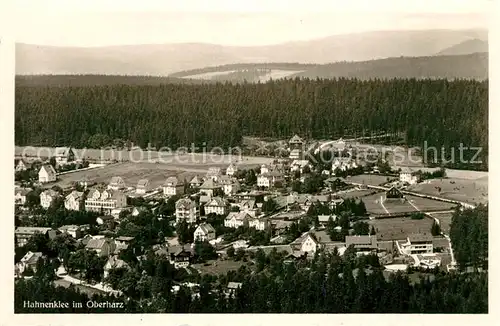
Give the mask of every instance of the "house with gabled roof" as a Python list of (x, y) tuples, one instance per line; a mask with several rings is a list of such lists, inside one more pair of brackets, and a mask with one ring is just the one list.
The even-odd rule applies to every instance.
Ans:
[(297, 159), (293, 161), (292, 162), (290, 166), (290, 171), (295, 172), (295, 171), (299, 171), (302, 175), (306, 169), (307, 168), (311, 169), (311, 165), (309, 161), (307, 160), (299, 160)]
[(196, 229), (194, 232), (194, 238), (195, 240), (204, 241), (209, 241), (215, 239), (216, 235), (215, 229), (210, 224), (206, 223), (201, 223)]
[(119, 257), (115, 255), (109, 257), (103, 269), (104, 269), (103, 279), (106, 279), (109, 275), (109, 274), (112, 270), (117, 269), (124, 268), (128, 269), (131, 267), (126, 262), (121, 259), (117, 258)]
[(404, 201), (405, 200), (405, 196), (404, 195), (400, 190), (393, 186), (388, 190), (385, 192), (382, 198), (383, 201), (392, 200)]
[(421, 254), (426, 254), (433, 253), (433, 237), (431, 234), (423, 233), (417, 233), (413, 234), (409, 234), (407, 237), (407, 242), (402, 244), (401, 245), (401, 251), (408, 255)]
[(220, 186), (221, 184), (225, 195), (230, 196), (237, 193), (241, 189), (241, 185), (237, 179), (226, 175), (227, 176), (221, 176), (219, 180)]
[(127, 206), (127, 200), (126, 196), (122, 191), (109, 189), (104, 189), (97, 187), (90, 190), (86, 199), (85, 200), (85, 210), (87, 211), (100, 212), (109, 215), (115, 209), (119, 208), (123, 208)]
[(58, 228), (58, 229), (61, 233), (70, 235), (72, 237), (76, 239), (78, 239), (82, 237), (83, 232), (82, 228), (78, 225), (64, 225)]
[(204, 180), (203, 178), (197, 175), (196, 175), (190, 180), (189, 184), (191, 188), (196, 189), (198, 188), (203, 184)]
[(64, 205), (67, 210), (80, 211), (83, 205), (84, 201), (84, 193), (75, 190), (66, 196), (65, 200)]
[(257, 176), (257, 186), (269, 188), (278, 186), (283, 184), (284, 180), (284, 177), (282, 173), (274, 170), (266, 173), (262, 173)]
[(16, 265), (19, 274), (21, 274), (28, 269), (30, 269), (34, 272), (36, 272), (36, 269), (38, 261), (43, 257), (43, 253), (41, 252), (34, 252), (28, 251), (21, 259)]
[(47, 189), (40, 194), (40, 204), (44, 209), (48, 209), (52, 204), (54, 200), (61, 196), (58, 192), (52, 189)]
[(38, 179), (40, 183), (44, 183), (55, 182), (57, 178), (56, 173), (56, 172), (53, 166), (49, 164), (43, 164), (40, 169), (38, 175)]
[(254, 228), (258, 230), (263, 231), (268, 230), (271, 226), (271, 224), (268, 218), (262, 218), (250, 217), (250, 219), (248, 221), (248, 225), (250, 228)]
[(150, 189), (149, 179), (140, 179), (137, 184), (136, 189), (136, 194), (142, 195), (147, 193)]
[(233, 228), (237, 228), (241, 226), (248, 226), (248, 221), (252, 218), (248, 213), (244, 212), (230, 212), (227, 216), (224, 221), (224, 226), (226, 227)]
[(213, 196), (216, 194), (217, 190), (221, 190), (222, 188), (222, 186), (217, 182), (210, 178), (208, 178), (200, 187), (200, 191), (205, 194), (212, 197)]
[(32, 191), (32, 189), (28, 188), (19, 188), (15, 190), (15, 205), (23, 205), (27, 202), (26, 201), (28, 193)]
[(348, 247), (352, 245), (356, 251), (361, 252), (369, 252), (377, 249), (377, 237), (373, 235), (353, 235), (351, 236), (347, 236), (345, 237), (345, 241), (346, 247)]
[(114, 253), (116, 246), (115, 242), (111, 239), (104, 237), (101, 237), (97, 238), (93, 238), (89, 239), (85, 247), (87, 250), (91, 250), (96, 252), (98, 256), (102, 257), (103, 256), (109, 256)]
[(182, 198), (176, 201), (176, 222), (179, 223), (182, 219), (188, 223), (196, 223), (197, 219), (199, 216), (199, 211), (197, 208), (196, 202), (188, 198)]
[(40, 234), (47, 235), (48, 233), (51, 229), (50, 227), (17, 227), (15, 230), (15, 236), (17, 244), (20, 247), (24, 246), (28, 241), (29, 239), (37, 234)]
[(126, 188), (126, 185), (122, 177), (118, 176), (115, 176), (111, 178), (110, 183), (109, 183), (107, 188), (113, 190), (121, 190)]
[(227, 200), (223, 198), (219, 197), (212, 197), (210, 201), (204, 207), (205, 211), (205, 215), (214, 214), (219, 215), (223, 215), (227, 214), (229, 208), (229, 204)]
[(173, 196), (180, 195), (184, 194), (184, 182), (176, 177), (174, 176), (170, 176), (172, 177), (168, 177), (162, 187), (164, 196)]
[(226, 175), (230, 176), (234, 176), (234, 175), (238, 170), (237, 166), (233, 163), (231, 163), (226, 169)]
[(75, 159), (75, 155), (73, 149), (70, 147), (57, 147), (55, 150), (55, 154), (56, 164), (59, 165), (63, 165), (68, 164), (74, 161)]
[(15, 172), (25, 171), (26, 170), (30, 168), (32, 164), (30, 163), (25, 159), (22, 158), (18, 160), (16, 165), (15, 168)]
[(421, 172), (408, 167), (402, 167), (399, 176), (400, 181), (406, 184), (412, 185), (416, 184), (421, 181)]

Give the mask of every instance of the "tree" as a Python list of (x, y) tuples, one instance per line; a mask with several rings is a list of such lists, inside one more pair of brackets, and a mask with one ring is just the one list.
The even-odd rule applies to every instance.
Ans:
[(183, 244), (192, 242), (193, 240), (194, 234), (194, 230), (192, 233), (192, 229), (189, 225), (185, 220), (180, 220), (177, 224), (176, 229), (176, 233), (178, 237), (179, 242)]
[(262, 211), (265, 213), (270, 213), (274, 212), (277, 208), (278, 206), (275, 200), (271, 198), (267, 199), (269, 200), (264, 201), (264, 202), (262, 206)]
[(353, 225), (353, 230), (355, 235), (369, 235), (370, 231), (370, 227), (368, 223), (361, 221), (357, 222)]
[(231, 246), (227, 249), (227, 253), (228, 257), (232, 258), (233, 257), (235, 256), (235, 250), (233, 246)]
[(437, 236), (441, 234), (441, 229), (439, 223), (438, 223), (434, 220), (433, 224), (431, 228), (431, 233), (433, 236)]

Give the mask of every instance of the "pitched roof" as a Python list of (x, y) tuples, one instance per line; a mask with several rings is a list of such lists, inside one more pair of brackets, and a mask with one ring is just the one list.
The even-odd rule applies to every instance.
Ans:
[(75, 190), (76, 191), (73, 191), (69, 194), (66, 196), (66, 200), (73, 198), (73, 199), (77, 200), (81, 198), (82, 198), (84, 193), (83, 192), (79, 192)]
[(200, 187), (202, 189), (213, 189), (220, 188), (220, 186), (215, 182), (211, 179), (207, 179)]
[(58, 230), (62, 232), (70, 230), (75, 230), (80, 229), (80, 226), (76, 225), (64, 225), (58, 228)]
[(103, 245), (108, 242), (109, 242), (109, 239), (105, 238), (92, 238), (91, 240), (90, 238), (86, 246), (87, 249), (102, 249)]
[(56, 174), (56, 172), (53, 166), (49, 164), (45, 164), (41, 166), (39, 173), (42, 171), (46, 171), (44, 172), (49, 176), (55, 176)]
[(178, 209), (190, 209), (196, 206), (196, 203), (190, 199), (188, 198), (182, 198), (178, 200), (177, 201), (175, 205), (177, 210)]
[(165, 186), (175, 187), (179, 185), (182, 185), (182, 183), (177, 177), (173, 176), (169, 177), (168, 177), (165, 182), (164, 185)]
[(229, 220), (228, 221), (234, 218), (237, 220), (241, 220), (250, 219), (251, 217), (248, 213), (244, 212), (230, 212), (225, 219), (225, 220)]
[(289, 143), (302, 143), (304, 142), (303, 139), (296, 134), (289, 140)]
[(215, 176), (220, 174), (221, 172), (221, 168), (219, 167), (210, 167), (207, 173), (207, 176)]
[(227, 286), (230, 289), (236, 289), (241, 287), (242, 285), (242, 283), (240, 282), (229, 282)]
[(124, 236), (120, 236), (116, 238), (115, 239), (115, 240), (122, 241), (130, 241), (134, 239), (134, 237)]
[(41, 195), (55, 197), (59, 196), (59, 193), (56, 191), (52, 189), (48, 189), (44, 191), (41, 194)]
[(292, 165), (297, 165), (301, 167), (305, 167), (305, 166), (309, 165), (309, 161), (307, 160), (294, 160), (291, 165), (294, 166)]
[(199, 229), (204, 233), (206, 234), (211, 233), (215, 233), (215, 229), (209, 224), (207, 223), (203, 223), (199, 225), (197, 229)]
[(137, 184), (137, 188), (142, 188), (147, 187), (149, 183), (148, 179), (140, 179)]
[(28, 251), (25, 256), (22, 257), (21, 262), (25, 263), (26, 264), (36, 264), (39, 259), (43, 256), (43, 253), (41, 252), (34, 252)]
[(15, 229), (15, 233), (30, 234), (40, 233), (44, 234), (50, 230), (52, 229), (49, 227), (18, 227)]
[(130, 265), (124, 261), (118, 258), (118, 256), (111, 256), (106, 263), (104, 268), (107, 269), (111, 269), (126, 268)]
[(29, 188), (20, 188), (15, 190), (15, 195), (20, 194), (21, 196), (25, 196), (30, 192), (33, 190)]
[(201, 184), (203, 182), (202, 178), (197, 175), (195, 175), (191, 180), (189, 183), (192, 184)]
[(206, 206), (215, 206), (217, 207), (226, 206), (228, 205), (228, 201), (227, 200), (220, 197), (213, 197), (211, 200)]

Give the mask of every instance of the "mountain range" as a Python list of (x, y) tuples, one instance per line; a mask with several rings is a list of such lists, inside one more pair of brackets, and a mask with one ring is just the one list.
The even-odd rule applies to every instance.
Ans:
[[(464, 30), (380, 31), (341, 35), (306, 41), (298, 41), (266, 46), (228, 46), (200, 43), (152, 44), (81, 48), (38, 45), (18, 43), (16, 47), (16, 75), (76, 75), (74, 74), (167, 76), (177, 72), (238, 63), (245, 64), (274, 63), (278, 62), (310, 64), (309, 69), (323, 69), (317, 65), (332, 64), (344, 61), (359, 62), (398, 57), (426, 57), (431, 61), (433, 56), (450, 55), (466, 55), (478, 52), (487, 52), (487, 31), (480, 29)], [(301, 71), (302, 75), (313, 76), (307, 70)]]

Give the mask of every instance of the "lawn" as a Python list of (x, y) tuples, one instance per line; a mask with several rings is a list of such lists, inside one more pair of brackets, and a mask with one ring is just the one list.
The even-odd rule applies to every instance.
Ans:
[(438, 213), (434, 213), (431, 215), (439, 220), (439, 221), (442, 232), (449, 235), (450, 229), (453, 213), (442, 213), (436, 214)]
[(378, 193), (361, 198), (365, 204), (368, 213), (377, 215), (382, 214), (389, 214), (408, 213), (416, 211), (414, 207), (407, 201), (395, 200), (386, 200), (382, 206), (381, 202), (385, 192), (378, 192)]
[[(229, 260), (211, 260), (204, 264), (195, 264), (191, 265), (194, 269), (198, 270), (202, 274), (209, 274), (216, 275), (225, 274), (229, 271), (233, 270), (236, 271), (242, 266), (248, 263), (241, 261), (236, 261), (227, 259)], [(208, 264), (208, 266), (204, 265)]]
[[(97, 289), (81, 285), (77, 285), (73, 284), (74, 287), (83, 293), (87, 294), (87, 295), (91, 296), (95, 294), (105, 294), (105, 292)], [(71, 283), (63, 279), (58, 279), (53, 282), (57, 286), (61, 286), (66, 288), (70, 287)]]
[(433, 220), (429, 218), (425, 218), (420, 220), (413, 220), (408, 217), (404, 217), (400, 218), (395, 218), (379, 219), (369, 220), (368, 223), (375, 228), (378, 240), (402, 240), (406, 239), (407, 235), (414, 233), (430, 233), (431, 227), (433, 223)]
[(369, 189), (367, 190), (353, 190), (342, 192), (337, 194), (338, 196), (344, 199), (351, 198), (361, 198), (367, 196), (372, 195), (378, 192), (378, 190)]
[(478, 179), (462, 179), (454, 178), (434, 179), (425, 181), (419, 184), (408, 187), (408, 191), (417, 192), (465, 202), (473, 204), (476, 203), (487, 203), (488, 199), (488, 181), (487, 177), (482, 177)]
[(380, 186), (392, 180), (397, 180), (397, 178), (385, 176), (384, 175), (372, 174), (361, 174), (363, 175), (358, 175), (349, 177), (344, 180), (347, 182), (351, 182), (363, 184), (368, 185)]
[(447, 210), (454, 209), (457, 205), (452, 203), (439, 201), (431, 199), (414, 196), (410, 195), (406, 195), (406, 198), (421, 211), (432, 211)]

